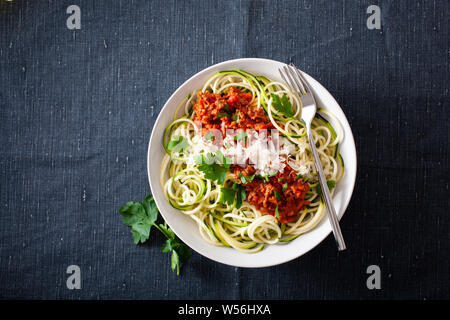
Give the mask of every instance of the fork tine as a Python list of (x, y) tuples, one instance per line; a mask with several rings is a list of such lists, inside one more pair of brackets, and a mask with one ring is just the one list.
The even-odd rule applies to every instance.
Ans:
[(289, 84), (283, 73), (283, 70), (280, 68), (278, 68), (279, 73), (282, 78), (286, 84), (288, 84), (289, 87)]
[(292, 72), (288, 66), (284, 66), (283, 68), (285, 72), (286, 76), (289, 80), (289, 83), (292, 89), (296, 90), (300, 95), (303, 95), (304, 93), (301, 86), (298, 86), (298, 82), (294, 81), (293, 77), (292, 76)]
[(295, 91), (296, 90), (295, 86), (291, 81), (291, 80), (288, 75), (288, 74), (285, 69), (285, 66), (279, 68), (280, 75), (281, 75), (283, 79), (286, 83), (290, 89)]
[(296, 70), (295, 65), (294, 67), (292, 63), (291, 64), (289, 67), (289, 70), (292, 76), (292, 77), (296, 83), (299, 88), (301, 88), (301, 90), (302, 94), (306, 94), (308, 91), (302, 82), (299, 78), (298, 75), (295, 70)]
[(308, 84), (308, 83), (301, 73), (292, 62), (290, 65), (294, 70), (296, 74), (301, 82), (303, 87), (305, 87), (309, 90), (307, 91), (312, 93), (312, 91)]

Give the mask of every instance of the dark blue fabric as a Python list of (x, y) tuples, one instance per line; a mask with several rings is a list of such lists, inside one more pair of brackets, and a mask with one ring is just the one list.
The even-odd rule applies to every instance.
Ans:
[[(448, 0), (414, 1), (120, 1), (0, 1), (0, 298), (71, 299), (415, 299), (450, 298), (449, 146), (449, 4)], [(349, 249), (338, 254), (332, 235), (309, 253), (289, 263), (265, 269), (240, 269), (218, 264), (195, 253), (179, 277), (170, 271), (168, 255), (160, 252), (163, 237), (155, 232), (147, 245), (134, 246), (129, 229), (122, 224), (116, 210), (127, 201), (142, 200), (149, 190), (146, 168), (147, 143), (157, 114), (172, 92), (189, 77), (212, 64), (238, 57), (264, 57), (295, 64), (321, 82), (334, 95), (348, 117), (355, 137), (358, 155), (358, 176), (353, 198), (341, 224)], [(82, 274), (82, 290), (68, 290), (66, 286), (66, 267), (79, 264)], [(366, 9), (372, 3), (381, 7), (382, 30), (368, 30)], [(382, 290), (368, 290), (366, 268), (373, 264), (381, 266)], [(81, 8), (81, 30), (68, 30), (66, 9), (73, 3)], [(150, 105), (156, 106), (152, 116)]]

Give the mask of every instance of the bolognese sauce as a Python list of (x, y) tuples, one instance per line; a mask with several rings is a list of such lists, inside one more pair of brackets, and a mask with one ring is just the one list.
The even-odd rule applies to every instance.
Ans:
[[(242, 91), (235, 87), (230, 87), (225, 93), (219, 94), (206, 91), (197, 93), (197, 101), (193, 107), (194, 114), (192, 120), (202, 125), (202, 136), (212, 129), (220, 130), (224, 136), (227, 129), (259, 130), (266, 129), (273, 129), (274, 127), (262, 108), (258, 108), (251, 93)], [(304, 207), (310, 203), (304, 198), (309, 189), (309, 184), (303, 181), (289, 165), (285, 163), (284, 170), (264, 179), (260, 178), (254, 178), (243, 185), (246, 191), (246, 201), (252, 205), (261, 212), (275, 216), (282, 223), (295, 221)], [(257, 170), (251, 165), (247, 163), (247, 167), (233, 164), (232, 168), (236, 181), (240, 181), (240, 176), (254, 176)]]

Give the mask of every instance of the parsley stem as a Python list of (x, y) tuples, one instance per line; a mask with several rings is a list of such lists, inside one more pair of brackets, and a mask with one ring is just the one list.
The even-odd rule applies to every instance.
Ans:
[(153, 226), (157, 228), (161, 233), (163, 233), (166, 238), (169, 239), (171, 238), (165, 231), (156, 224), (153, 224)]

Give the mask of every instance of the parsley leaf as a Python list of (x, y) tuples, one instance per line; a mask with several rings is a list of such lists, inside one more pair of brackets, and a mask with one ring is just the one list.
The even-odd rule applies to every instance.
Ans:
[(336, 185), (336, 181), (334, 180), (329, 180), (328, 182), (327, 180), (327, 185), (330, 190), (332, 190)]
[(172, 271), (176, 271), (174, 270), (177, 269), (177, 275), (179, 275), (179, 266), (180, 262), (179, 257), (176, 250), (172, 250), (171, 263), (171, 267)]
[(287, 189), (288, 185), (287, 181), (286, 183), (284, 183), (282, 187), (282, 191), (285, 191)]
[(296, 180), (302, 179), (302, 182), (305, 183), (308, 181), (308, 178), (303, 176), (304, 175), (299, 174), (295, 177), (295, 181)]
[(229, 168), (231, 164), (231, 160), (228, 158), (226, 158), (220, 150), (218, 150), (215, 156), (218, 162), (224, 166), (224, 167), (228, 169)]
[[(336, 186), (336, 181), (334, 180), (329, 180), (328, 182), (327, 180), (327, 185), (330, 191)], [(316, 187), (317, 192), (321, 197), (322, 195), (322, 190), (320, 186), (320, 184)]]
[(274, 170), (272, 170), (267, 173), (263, 175), (258, 175), (258, 177), (262, 179), (265, 183), (269, 181), (269, 178), (277, 175), (278, 173), (278, 171)]
[(204, 136), (205, 139), (210, 140), (212, 141), (214, 138), (214, 136), (211, 132)]
[(255, 174), (251, 175), (246, 175), (245, 177), (247, 181), (248, 182), (250, 182), (248, 183), (252, 182), (255, 176)]
[(274, 190), (274, 194), (276, 199), (279, 200), (281, 196), (281, 193), (279, 191), (275, 190)]
[(292, 106), (289, 100), (285, 94), (281, 99), (278, 95), (272, 93), (271, 95), (272, 99), (272, 104), (277, 111), (289, 117), (293, 116)]
[(221, 187), (221, 196), (219, 200), (220, 203), (226, 203), (232, 205), (235, 199), (236, 193), (237, 192), (233, 189), (229, 188)]
[(223, 185), (228, 169), (219, 165), (214, 163), (214, 164), (209, 165), (204, 163), (197, 168), (204, 173), (205, 178), (214, 181), (218, 181), (219, 185)]
[(237, 110), (235, 114), (232, 115), (232, 120), (236, 122), (237, 123), (239, 123), (239, 110)]
[(169, 228), (168, 228), (166, 224), (159, 224), (159, 230), (168, 238), (175, 238), (175, 235), (173, 231)]
[(158, 215), (157, 209), (153, 199), (149, 194), (144, 200), (142, 204), (138, 202), (129, 202), (124, 206), (119, 209), (119, 214), (121, 214), (123, 223), (130, 227), (133, 238), (134, 244), (143, 243), (149, 238), (151, 228), (156, 220)]
[(234, 135), (234, 140), (238, 141), (239, 140), (244, 139), (244, 143), (245, 141), (245, 140), (248, 135), (245, 131), (243, 132), (242, 132), (239, 134), (235, 136)]
[(227, 113), (217, 113), (216, 117), (219, 118), (223, 117), (227, 117), (230, 115)]
[(130, 227), (133, 238), (135, 244), (142, 243), (148, 240), (151, 228), (154, 227), (158, 229), (167, 239), (161, 248), (162, 252), (172, 252), (171, 261), (171, 267), (173, 271), (177, 270), (177, 276), (180, 272), (180, 264), (184, 263), (191, 257), (192, 253), (190, 249), (180, 241), (173, 231), (164, 224), (157, 225), (156, 222), (159, 212), (153, 198), (149, 193), (141, 203), (137, 202), (129, 202), (124, 206), (120, 207), (119, 212), (122, 216), (122, 220), (124, 224)]
[(246, 192), (245, 188), (241, 185), (240, 184), (236, 184), (232, 187), (236, 186), (236, 208), (238, 209), (242, 206), (242, 202), (246, 199)]
[(269, 180), (269, 175), (265, 174), (267, 175), (259, 175), (257, 176), (265, 182), (263, 183), (267, 183)]
[(221, 196), (219, 200), (220, 203), (226, 203), (231, 204), (236, 203), (236, 208), (238, 209), (242, 206), (242, 202), (244, 201), (246, 197), (246, 193), (245, 189), (241, 184), (237, 183), (235, 183), (232, 188), (227, 188), (221, 187)]
[[(222, 165), (217, 164), (212, 161), (208, 161), (212, 158), (207, 159), (201, 163), (198, 169), (204, 173), (205, 178), (213, 181), (217, 181), (221, 186), (224, 183), (226, 175), (231, 164), (226, 162), (230, 162), (223, 154), (220, 150), (217, 151), (215, 157), (213, 154), (212, 156), (219, 161)], [(205, 158), (202, 154), (202, 160), (205, 160)], [(211, 157), (211, 154), (206, 156)]]
[(161, 249), (162, 252), (167, 253), (172, 252), (171, 261), (171, 267), (172, 271), (177, 270), (177, 275), (179, 275), (180, 269), (180, 263), (184, 263), (191, 257), (192, 253), (190, 249), (186, 246), (180, 242), (171, 229), (169, 229), (164, 225), (160, 225), (161, 228), (167, 232), (163, 232), (166, 236), (168, 238), (163, 245)]
[(240, 171), (239, 175), (240, 179), (242, 183), (242, 184), (246, 184), (252, 182), (255, 176), (255, 174), (251, 175), (243, 175)]
[(198, 154), (194, 155), (194, 160), (195, 164), (202, 164), (203, 162), (203, 158), (202, 154)]
[(280, 217), (278, 209), (278, 204), (275, 209), (275, 213), (278, 220), (280, 220)]
[(172, 151), (175, 152), (181, 152), (189, 147), (189, 145), (188, 140), (183, 137), (179, 136), (173, 136), (169, 143), (168, 144), (167, 149)]
[(201, 163), (204, 163), (209, 165), (214, 163), (216, 162), (216, 158), (215, 154), (211, 153), (207, 153), (205, 156), (201, 155)]

